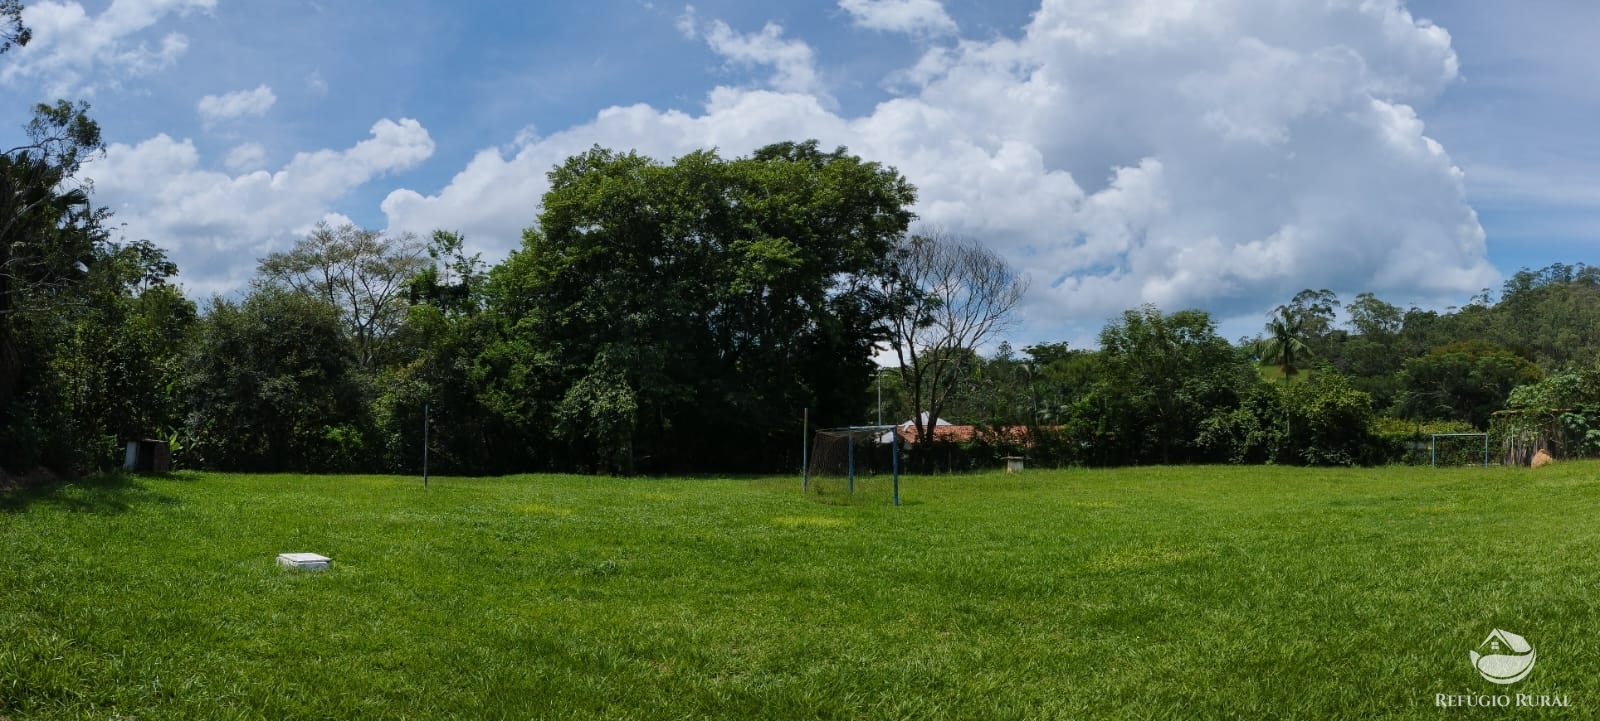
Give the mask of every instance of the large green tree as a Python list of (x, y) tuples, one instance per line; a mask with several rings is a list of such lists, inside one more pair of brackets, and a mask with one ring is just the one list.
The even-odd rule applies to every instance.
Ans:
[[(391, 339), (390, 354), (400, 359), (382, 371), (378, 380), (379, 395), (374, 405), (375, 422), (384, 437), (384, 461), (389, 470), (414, 472), (419, 468), (425, 436), (432, 471), (453, 474), (491, 474), (536, 469), (527, 453), (529, 449), (519, 430), (510, 426), (483, 402), (482, 379), (494, 374), (482, 372), (476, 364), (486, 356), (484, 341), (492, 327), (482, 316), (486, 273), (478, 256), (466, 254), (464, 238), (456, 232), (434, 231), (426, 249), (431, 261), (407, 283), (408, 314)], [(429, 432), (422, 432), (426, 420)]]
[(62, 431), (76, 452), (79, 465), (90, 468), (116, 467), (122, 459), (120, 445), (130, 439), (155, 437), (169, 438), (181, 423), (182, 408), (175, 387), (181, 377), (183, 357), (196, 316), (195, 305), (167, 281), (178, 271), (162, 250), (146, 240), (123, 245), (111, 243), (99, 251), (80, 290), (77, 311), (54, 315), (59, 328), (50, 359), (50, 370), (64, 391), (57, 400), (68, 422)]
[(1397, 373), (1408, 356), (1401, 342), (1401, 336), (1405, 314), (1399, 307), (1381, 300), (1371, 293), (1360, 293), (1348, 306), (1347, 332), (1340, 343), (1331, 348), (1325, 362), (1347, 376), (1353, 387), (1371, 394), (1375, 410), (1387, 410), (1398, 390)]
[(499, 329), (484, 350), (485, 403), (503, 417), (547, 431), (559, 464), (619, 472), (724, 468), (776, 470), (798, 464), (799, 419), (804, 408), (824, 424), (859, 423), (873, 371), (869, 354), (882, 336), (887, 302), (876, 289), (896, 269), (890, 252), (910, 223), (914, 189), (895, 171), (838, 150), (824, 151), (814, 142), (769, 145), (744, 158), (726, 159), (711, 151), (694, 152), (669, 163), (596, 148), (553, 169), (538, 226), (526, 232), (523, 247), (491, 274), (486, 301)]
[(1383, 461), (1369, 429), (1373, 416), (1370, 396), (1352, 386), (1347, 377), (1335, 371), (1320, 373), (1304, 382), (1292, 384), (1257, 382), (1243, 392), (1239, 405), (1233, 408), (1216, 407), (1202, 425), (1199, 443), (1229, 462), (1322, 465), (1351, 465)]
[(225, 470), (276, 471), (337, 471), (371, 467), (373, 454), (367, 446), (367, 394), (337, 309), (315, 295), (263, 286), (238, 303), (214, 298), (205, 312), (187, 360), (183, 391), (188, 414), (185, 431), (189, 457), (200, 466)]
[(1126, 311), (1121, 319), (1106, 326), (1100, 333), (1103, 369), (1101, 393), (1110, 412), (1119, 416), (1110, 421), (1127, 461), (1168, 463), (1199, 459), (1197, 441), (1203, 420), (1217, 409), (1237, 406), (1239, 391), (1256, 381), (1243, 355), (1215, 333), (1215, 324), (1204, 310), (1182, 310), (1167, 315), (1151, 304), (1138, 309)]
[(86, 105), (64, 102), (37, 106), (23, 142), (0, 153), (0, 458), (14, 469), (41, 463), (69, 471), (74, 453), (40, 452), (64, 442), (67, 419), (59, 396), (63, 382), (48, 369), (50, 354), (74, 316), (83, 309), (82, 289), (90, 267), (100, 259), (106, 239), (103, 224), (108, 212), (91, 204), (86, 183), (78, 175), (83, 162), (102, 147), (99, 127), (88, 115)]

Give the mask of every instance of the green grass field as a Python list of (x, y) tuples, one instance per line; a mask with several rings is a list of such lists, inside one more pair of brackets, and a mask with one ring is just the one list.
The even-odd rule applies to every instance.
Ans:
[[(0, 494), (0, 717), (11, 719), (783, 719), (1328, 718), (1484, 716), (1497, 710), (1436, 708), (1436, 694), (1564, 695), (1572, 708), (1505, 710), (1519, 718), (1600, 717), (1600, 464), (1572, 463), (1545, 469), (1150, 468), (906, 479), (904, 506), (883, 504), (883, 482), (871, 482), (857, 498), (800, 496), (797, 479), (619, 479), (549, 476), (437, 480), (425, 491), (416, 478), (182, 475)], [(1478, 677), (1467, 656), (1495, 627), (1527, 637), (1539, 654), (1530, 677), (1501, 688)], [(273, 561), (285, 551), (316, 551), (336, 559), (328, 573), (284, 572)]]

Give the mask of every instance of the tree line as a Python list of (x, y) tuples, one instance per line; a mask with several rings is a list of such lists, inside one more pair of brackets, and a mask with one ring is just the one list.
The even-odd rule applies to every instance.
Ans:
[[(932, 426), (918, 423), (922, 468), (984, 465), (1012, 452), (1061, 466), (1178, 463), (1372, 464), (1396, 461), (1424, 433), (1484, 429), (1505, 409), (1540, 408), (1576, 432), (1574, 450), (1600, 449), (1600, 427), (1584, 409), (1599, 405), (1600, 268), (1559, 265), (1515, 274), (1500, 292), (1443, 312), (1398, 307), (1366, 293), (1345, 304), (1332, 292), (1305, 290), (1275, 310), (1257, 337), (1225, 340), (1206, 311), (1137, 307), (1106, 323), (1093, 350), (1049, 342), (979, 354), (1008, 328), (1027, 281), (976, 240), (939, 232), (909, 233), (915, 189), (893, 169), (812, 142), (775, 144), (732, 160), (704, 150), (669, 162), (596, 148), (559, 165), (520, 248), (494, 267), (467, 253), (460, 234), (438, 230), (427, 237), (321, 224), (288, 250), (266, 256), (242, 297), (192, 302), (171, 283), (178, 269), (151, 241), (113, 242), (78, 175), (97, 147), (99, 130), (80, 105), (40, 106), (26, 145), (3, 155), (5, 257), (0, 282), (0, 449), (11, 473), (38, 466), (74, 473), (117, 465), (125, 440), (157, 435), (190, 467), (248, 471), (416, 471), (426, 420), (433, 467), (441, 473), (786, 471), (798, 467), (802, 410), (819, 426), (864, 424), (883, 390), (888, 419), (943, 417), (989, 429), (1025, 427), (1027, 434), (982, 434), (960, 454), (936, 453)], [(882, 373), (871, 360), (881, 347), (899, 354), (899, 366)]]
[[(1099, 334), (1099, 349), (1074, 349), (1063, 343), (1040, 343), (1017, 350), (1004, 343), (988, 358), (963, 348), (954, 351), (964, 375), (945, 409), (948, 418), (985, 428), (1028, 427), (1028, 439), (992, 432), (973, 445), (963, 462), (991, 466), (999, 456), (1024, 453), (1039, 463), (1069, 465), (1115, 465), (1173, 463), (1383, 464), (1417, 459), (1418, 447), (1435, 433), (1488, 431), (1496, 458), (1511, 438), (1575, 456), (1600, 452), (1600, 267), (1554, 264), (1543, 269), (1517, 271), (1496, 294), (1484, 291), (1463, 306), (1439, 311), (1399, 307), (1365, 292), (1345, 304), (1330, 290), (1303, 290), (1267, 317), (1261, 333), (1231, 342), (1219, 336), (1213, 318), (1200, 309), (1166, 312), (1147, 304), (1111, 320)], [(903, 419), (917, 406), (896, 373), (884, 374), (885, 415)]]
[[(708, 149), (668, 161), (595, 147), (553, 168), (545, 197), (528, 199), (531, 224), (516, 251), (492, 267), (466, 251), (466, 238), (442, 229), (425, 237), (321, 224), (288, 250), (261, 258), (249, 287), (237, 297), (191, 301), (173, 282), (179, 270), (154, 241), (112, 238), (109, 211), (93, 204), (88, 171), (104, 144), (85, 103), (39, 104), (19, 143), (0, 154), (0, 472), (80, 473), (119, 465), (124, 441), (157, 436), (185, 467), (245, 471), (416, 471), (426, 423), (434, 470), (462, 474), (556, 471), (628, 473), (789, 471), (799, 467), (803, 412), (815, 427), (863, 424), (883, 390), (886, 420), (915, 419), (923, 467), (983, 464), (1016, 452), (1045, 464), (1246, 463), (1355, 464), (1394, 462), (1425, 432), (1476, 429), (1560, 439), (1571, 452), (1600, 451), (1600, 366), (1600, 268), (1562, 265), (1516, 273), (1499, 290), (1443, 312), (1395, 306), (1367, 293), (1345, 302), (1327, 290), (1305, 290), (1276, 309), (1258, 336), (1228, 341), (1203, 309), (1133, 308), (1106, 323), (1095, 350), (1044, 343), (980, 354), (1005, 336), (1028, 282), (979, 241), (932, 229), (911, 233), (915, 188), (894, 169), (812, 141), (776, 143), (732, 159)], [(959, 456), (930, 453), (937, 440), (922, 413), (991, 429), (1025, 427), (1028, 435), (983, 434)], [(0, 52), (29, 40), (16, 3), (2, 3)], [(882, 372), (872, 358), (885, 349), (898, 355), (897, 367)]]
[[(26, 208), (7, 207), (3, 386), (0, 446), (8, 472), (42, 466), (72, 472), (116, 465), (124, 441), (155, 435), (168, 441), (181, 465), (222, 470), (415, 471), (427, 417), (433, 467), (444, 474), (560, 470), (618, 473), (780, 469), (797, 465), (801, 409), (828, 423), (857, 421), (890, 305), (913, 291), (895, 285), (915, 195), (896, 171), (814, 142), (774, 144), (733, 160), (705, 150), (668, 162), (596, 148), (559, 165), (520, 248), (493, 268), (467, 253), (461, 235), (439, 230), (426, 239), (352, 227), (319, 226), (290, 250), (266, 256), (243, 296), (192, 303), (171, 284), (177, 269), (155, 243), (112, 241), (83, 187), (70, 189), (80, 168), (74, 159), (98, 150), (98, 129), (80, 107), (40, 108), (45, 128), (87, 128), (63, 156), (43, 139), (6, 155), (6, 200), (47, 199)], [(51, 170), (34, 178), (14, 169), (29, 163)]]

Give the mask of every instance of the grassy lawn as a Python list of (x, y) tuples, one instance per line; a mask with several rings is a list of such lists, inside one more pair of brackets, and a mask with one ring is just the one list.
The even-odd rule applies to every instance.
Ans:
[[(703, 719), (1365, 718), (1512, 715), (1523, 717), (1600, 717), (1600, 464), (1568, 463), (1545, 469), (1427, 469), (1153, 468), (906, 479), (904, 507), (883, 504), (884, 484), (872, 481), (856, 499), (799, 496), (797, 479), (607, 479), (553, 476), (438, 480), (426, 491), (415, 478), (181, 475), (0, 495), (0, 718), (22, 719)], [(1467, 656), (1495, 627), (1525, 636), (1539, 651), (1528, 679), (1505, 688), (1480, 679)], [(1572, 709), (1436, 709), (1434, 694), (1566, 695)], [(284, 551), (316, 551), (336, 559), (328, 573), (283, 572), (273, 562)]]

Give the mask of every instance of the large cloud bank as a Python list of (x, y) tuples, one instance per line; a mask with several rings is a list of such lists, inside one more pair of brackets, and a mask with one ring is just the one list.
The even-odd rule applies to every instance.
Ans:
[[(758, 88), (716, 88), (698, 115), (639, 106), (604, 109), (592, 122), (525, 143), (512, 153), (485, 149), (446, 187), (431, 195), (399, 189), (382, 206), (397, 227), (459, 227), (503, 252), (531, 217), (549, 167), (595, 143), (668, 157), (711, 145), (733, 155), (779, 139), (815, 137), (898, 167), (920, 188), (919, 215), (926, 221), (985, 239), (1035, 277), (1027, 315), (1035, 333), (1055, 324), (1091, 323), (1141, 302), (1243, 313), (1281, 302), (1305, 286), (1408, 298), (1445, 297), (1478, 290), (1498, 278), (1486, 259), (1484, 234), (1465, 198), (1461, 174), (1412, 109), (1434, 97), (1458, 76), (1448, 32), (1412, 17), (1400, 3), (1377, 0), (1172, 2), (1163, 0), (1046, 0), (1021, 37), (929, 45), (918, 63), (891, 79), (898, 95), (861, 117), (842, 117), (814, 94)], [(793, 48), (767, 60), (777, 68), (793, 62)], [(739, 61), (753, 61), (747, 42)]]
[[(924, 221), (985, 240), (1033, 277), (1024, 335), (1036, 338), (1072, 336), (1137, 303), (1209, 308), (1221, 316), (1256, 314), (1306, 287), (1373, 292), (1396, 301), (1458, 298), (1497, 281), (1476, 216), (1465, 200), (1462, 176), (1442, 147), (1428, 137), (1417, 112), (1458, 78), (1457, 62), (1447, 31), (1413, 17), (1398, 0), (1046, 0), (1018, 35), (966, 40), (937, 2), (842, 0), (839, 25), (855, 32), (901, 32), (921, 49), (920, 58), (882, 82), (888, 98), (860, 116), (839, 111), (814, 64), (829, 61), (777, 25), (737, 29), (686, 9), (679, 28), (736, 67), (755, 66), (760, 85), (716, 87), (693, 112), (638, 105), (609, 107), (579, 126), (479, 151), (443, 188), (394, 189), (381, 204), (392, 229), (424, 232), (439, 227), (462, 230), (489, 260), (504, 256), (536, 216), (549, 168), (595, 144), (668, 158), (713, 145), (730, 157), (778, 140), (814, 138), (896, 167), (921, 189), (917, 211)], [(163, 138), (111, 150), (113, 169), (141, 172), (121, 190), (151, 238), (189, 237), (195, 250), (224, 237), (256, 239), (265, 248), (325, 214), (328, 197), (425, 158), (434, 148), (423, 127), (384, 121), (371, 139), (347, 151), (304, 155), (279, 172), (227, 176), (200, 170), (185, 144)], [(248, 271), (254, 260), (235, 253), (234, 276)], [(151, 176), (169, 179), (141, 191)], [(188, 277), (195, 261), (179, 255)]]

